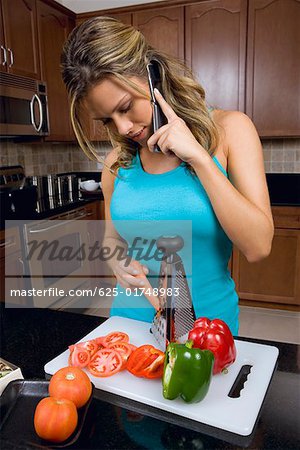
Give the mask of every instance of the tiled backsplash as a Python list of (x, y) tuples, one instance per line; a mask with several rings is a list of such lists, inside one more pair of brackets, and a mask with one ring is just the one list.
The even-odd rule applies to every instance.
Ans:
[[(54, 144), (48, 143), (42, 144), (38, 143), (30, 144), (19, 144), (8, 141), (1, 142), (0, 159), (0, 165), (22, 165), (25, 169), (26, 176), (35, 175), (41, 175), (57, 173), (61, 172), (101, 170), (103, 164), (89, 160), (77, 144), (66, 143)], [(108, 143), (100, 143), (97, 147), (99, 156), (105, 158), (106, 153), (110, 151), (111, 147)]]
[[(102, 165), (89, 160), (84, 154), (78, 145), (65, 143), (55, 144), (48, 143), (44, 144), (37, 143), (31, 144), (20, 144), (7, 141), (0, 142), (0, 165), (14, 165), (21, 164), (25, 169), (26, 175), (40, 175), (63, 172), (76, 171), (102, 170)], [(300, 173), (300, 139), (269, 139), (262, 141), (263, 145), (265, 165), (265, 169), (267, 173)], [(111, 148), (110, 143), (100, 143), (97, 148), (100, 156), (104, 158)]]
[(295, 139), (267, 139), (262, 141), (264, 154), (265, 169), (266, 173), (300, 173), (300, 139), (299, 138)]

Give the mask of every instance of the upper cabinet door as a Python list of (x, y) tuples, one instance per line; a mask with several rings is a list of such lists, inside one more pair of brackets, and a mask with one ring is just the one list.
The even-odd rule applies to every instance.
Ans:
[(6, 48), (7, 61), (6, 70), (10, 73), (31, 77), (38, 79), (40, 78), (40, 70), (38, 52), (38, 44), (36, 24), (36, 0), (2, 0), (3, 17), (4, 27), (4, 36), (5, 44), (0, 43)]
[[(113, 13), (112, 11), (111, 15), (109, 12), (100, 13), (99, 11), (99, 16), (102, 15), (111, 17), (116, 19), (126, 24), (132, 25), (132, 15), (130, 12), (126, 13), (127, 12), (121, 13)], [(95, 17), (94, 13), (85, 13), (83, 14), (79, 14), (76, 19), (76, 25), (78, 25), (86, 21), (91, 18)]]
[(132, 14), (130, 13), (111, 13), (113, 14), (106, 13), (105, 15), (116, 19), (120, 21), (125, 24), (130, 25), (132, 25)]
[(247, 113), (253, 120), (261, 136), (300, 136), (300, 0), (250, 0), (249, 7), (248, 56), (247, 79)]
[(172, 56), (182, 59), (184, 58), (184, 7), (175, 7), (173, 8), (167, 8), (143, 11), (133, 13), (133, 26), (139, 29), (146, 38), (148, 42), (151, 46)]
[(245, 111), (245, 70), (246, 46), (247, 2), (243, 0), (211, 0), (205, 2), (186, 7), (186, 59), (198, 80), (205, 90), (207, 102), (214, 107), (224, 109)]
[(0, 6), (0, 47), (1, 45), (0, 52), (0, 71), (7, 71), (6, 58), (7, 60), (7, 52), (5, 46), (3, 22), (3, 15), (1, 5)]
[(50, 125), (50, 135), (44, 139), (52, 141), (63, 141), (76, 140), (72, 132), (69, 111), (69, 103), (66, 89), (61, 76), (60, 61), (63, 45), (69, 33), (75, 24), (69, 16), (38, 0), (38, 24), (40, 48), (40, 54), (42, 78), (47, 82), (48, 96), (48, 102)]

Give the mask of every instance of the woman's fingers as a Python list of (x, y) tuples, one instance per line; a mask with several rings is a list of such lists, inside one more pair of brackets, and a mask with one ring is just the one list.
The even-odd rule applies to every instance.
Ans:
[(161, 127), (148, 139), (147, 144), (148, 147), (150, 151), (152, 151), (154, 150), (154, 146), (168, 129), (169, 128), (169, 124), (166, 124)]
[(155, 96), (162, 110), (168, 121), (169, 122), (173, 120), (178, 117), (177, 115), (170, 105), (166, 102), (164, 98), (157, 88), (154, 89)]

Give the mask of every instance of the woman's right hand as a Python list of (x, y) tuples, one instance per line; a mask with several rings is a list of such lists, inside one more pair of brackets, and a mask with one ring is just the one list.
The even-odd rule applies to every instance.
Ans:
[(131, 258), (130, 264), (127, 264), (126, 260), (122, 261), (118, 261), (116, 265), (113, 268), (114, 275), (116, 276), (117, 280), (121, 287), (126, 288), (131, 288), (131, 289), (139, 287), (143, 288), (146, 284), (145, 281), (145, 277), (149, 272), (148, 268), (137, 261)]
[(129, 266), (122, 261), (117, 263), (113, 270), (118, 282), (123, 288), (130, 289), (143, 288), (145, 289), (144, 294), (145, 296), (155, 309), (157, 311), (159, 310), (160, 306), (159, 298), (152, 293), (152, 287), (146, 276), (149, 272), (148, 268), (137, 261), (133, 259), (131, 259)]

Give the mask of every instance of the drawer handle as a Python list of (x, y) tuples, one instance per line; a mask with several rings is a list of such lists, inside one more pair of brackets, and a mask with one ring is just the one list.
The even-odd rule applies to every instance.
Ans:
[(3, 248), (3, 247), (6, 248), (11, 247), (16, 245), (15, 238), (13, 237), (8, 238), (10, 239), (4, 240), (4, 242), (0, 243), (0, 247)]

